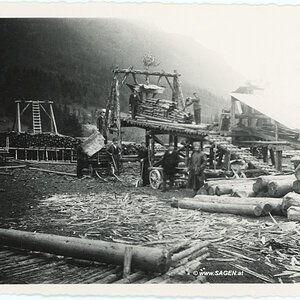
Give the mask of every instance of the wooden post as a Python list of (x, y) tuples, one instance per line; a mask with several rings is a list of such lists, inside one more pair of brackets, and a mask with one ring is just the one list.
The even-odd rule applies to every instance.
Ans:
[(275, 140), (278, 141), (278, 123), (279, 122), (275, 121)]
[(119, 87), (119, 82), (117, 77), (116, 80), (116, 84), (115, 82), (116, 88), (115, 96), (116, 112), (116, 117), (117, 133), (117, 137), (119, 146), (121, 149), (121, 128), (120, 111), (120, 107), (119, 94), (120, 96)]
[(17, 131), (20, 132), (21, 132), (21, 121), (20, 106), (20, 102), (22, 102), (18, 100), (16, 101), (17, 107)]
[(276, 169), (281, 172), (282, 170), (282, 150), (278, 150), (280, 151), (276, 151)]
[(133, 248), (129, 246), (127, 246), (125, 247), (124, 258), (123, 275), (123, 278), (125, 278), (129, 276), (131, 272), (131, 265)]
[(229, 170), (230, 168), (230, 161), (231, 155), (230, 151), (226, 151), (225, 154), (224, 159), (224, 163), (223, 168), (224, 166), (225, 170)]
[(151, 138), (151, 149), (150, 151), (151, 155), (150, 157), (151, 165), (153, 165), (155, 161), (155, 146), (154, 133), (152, 133)]
[(57, 127), (54, 114), (52, 104), (53, 103), (49, 103), (50, 107), (50, 111), (53, 124), (54, 128), (55, 134), (58, 134)]
[(173, 136), (174, 148), (176, 151), (178, 148), (178, 136)]
[(185, 156), (185, 165), (188, 166), (189, 164), (189, 150), (190, 140), (188, 140), (186, 141)]
[(169, 144), (173, 143), (174, 141), (174, 136), (170, 134), (169, 137)]
[(236, 101), (232, 96), (231, 99), (231, 129), (236, 126), (235, 114), (236, 110)]
[(266, 146), (262, 147), (263, 162), (266, 163), (268, 163), (268, 146)]

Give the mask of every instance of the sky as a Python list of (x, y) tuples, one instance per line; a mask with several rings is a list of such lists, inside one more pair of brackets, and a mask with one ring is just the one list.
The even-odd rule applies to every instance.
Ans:
[[(273, 99), (289, 107), (297, 106), (300, 101), (300, 89), (298, 88), (300, 80), (300, 6), (285, 6), (267, 5), (263, 6), (237, 5), (196, 5), (178, 4), (174, 5), (157, 3), (151, 4), (113, 4), (103, 3), (84, 6), (77, 4), (62, 4), (61, 9), (50, 9), (44, 10), (47, 16), (108, 17), (123, 18), (131, 20), (137, 20), (153, 24), (165, 31), (187, 35), (193, 38), (207, 48), (216, 52), (236, 71), (250, 81), (265, 86), (271, 106)], [(23, 9), (21, 13), (39, 16), (43, 15), (37, 10)]]

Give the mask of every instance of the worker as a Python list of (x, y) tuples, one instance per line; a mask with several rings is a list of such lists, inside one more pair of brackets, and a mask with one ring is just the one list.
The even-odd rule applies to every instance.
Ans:
[(170, 143), (167, 150), (164, 155), (161, 163), (163, 170), (163, 187), (162, 192), (166, 192), (166, 183), (168, 179), (169, 181), (169, 187), (172, 188), (174, 184), (174, 180), (177, 166), (178, 166), (179, 160), (180, 160), (179, 155), (175, 150), (174, 145), (174, 143)]
[(100, 112), (99, 116), (97, 120), (97, 126), (99, 131), (102, 135), (104, 138), (104, 143), (107, 144), (107, 129), (105, 123), (106, 120), (105, 119), (106, 110), (105, 109), (101, 109)]
[(193, 197), (197, 195), (198, 191), (204, 184), (204, 171), (206, 167), (207, 162), (207, 158), (205, 153), (201, 151), (200, 147), (200, 143), (196, 142), (198, 143), (194, 143), (194, 149), (192, 153), (188, 170), (189, 170), (188, 187), (193, 189), (194, 193), (193, 192)]
[(79, 179), (83, 177), (83, 169), (87, 166), (88, 160), (88, 155), (84, 152), (81, 142), (76, 148), (77, 167), (77, 178), (79, 178)]
[(143, 186), (145, 186), (149, 185), (149, 152), (145, 142), (141, 142), (141, 147), (138, 152), (138, 156), (140, 160), (140, 167), (141, 175), (143, 182)]
[(117, 138), (114, 137), (112, 141), (112, 144), (109, 146), (108, 151), (109, 155), (111, 155), (114, 169), (115, 169), (115, 173), (118, 175), (120, 171), (120, 156), (121, 152), (120, 147), (119, 147)]
[(136, 120), (134, 119), (136, 119), (136, 115), (138, 111), (138, 105), (140, 101), (138, 93), (136, 89), (133, 89), (133, 93), (130, 95), (129, 102), (131, 110), (131, 113), (132, 119)]
[(194, 118), (195, 124), (200, 124), (201, 122), (201, 110), (200, 99), (196, 92), (193, 93), (194, 97), (193, 99), (189, 97), (186, 99), (183, 111), (184, 111), (188, 108), (186, 107), (193, 105)]

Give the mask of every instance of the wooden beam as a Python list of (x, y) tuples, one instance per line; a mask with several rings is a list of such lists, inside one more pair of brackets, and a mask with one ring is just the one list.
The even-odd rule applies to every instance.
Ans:
[(20, 105), (20, 101), (16, 101), (17, 107), (17, 128), (18, 132), (21, 132), (21, 120)]
[(236, 122), (235, 118), (236, 114), (236, 99), (233, 97), (231, 97), (231, 128), (235, 127), (236, 126)]
[(117, 74), (120, 73), (138, 74), (143, 75), (149, 76), (150, 75), (155, 76), (159, 76), (176, 77), (181, 76), (181, 74), (177, 73), (172, 73), (161, 71), (154, 71), (140, 70), (122, 69), (115, 69), (113, 72)]

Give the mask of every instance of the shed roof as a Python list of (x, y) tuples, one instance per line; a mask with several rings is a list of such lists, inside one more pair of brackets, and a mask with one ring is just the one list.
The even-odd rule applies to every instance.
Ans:
[(230, 95), (241, 102), (255, 109), (265, 115), (287, 127), (293, 129), (300, 129), (300, 118), (299, 114), (300, 110), (300, 102), (291, 102), (288, 96), (286, 97), (281, 97), (274, 95), (264, 95), (266, 94), (259, 95), (247, 94), (235, 93), (231, 93)]

